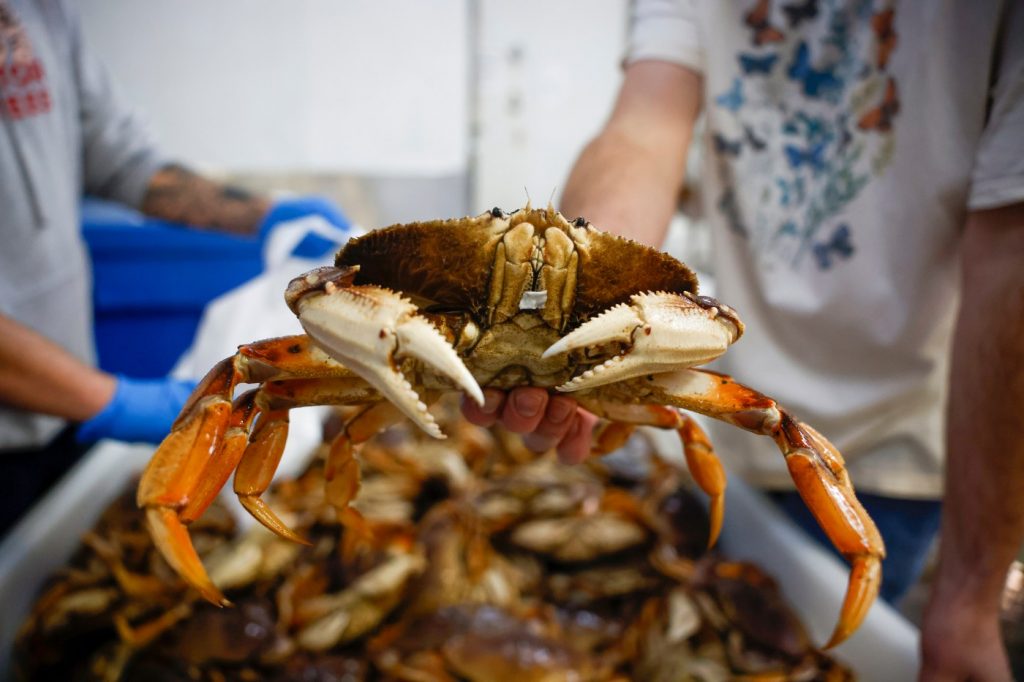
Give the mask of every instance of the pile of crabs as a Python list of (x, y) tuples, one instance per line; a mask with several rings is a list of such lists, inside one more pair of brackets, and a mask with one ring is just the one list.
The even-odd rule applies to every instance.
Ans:
[(268, 680), (541, 681), (850, 680), (853, 673), (815, 647), (769, 577), (754, 565), (729, 561), (708, 550), (708, 517), (691, 490), (685, 467), (650, 455), (639, 438), (623, 451), (574, 467), (525, 451), (518, 436), (468, 425), (452, 406), (434, 412), (449, 438), (437, 441), (408, 423), (395, 426), (363, 444), (358, 459), (361, 484), (352, 505), (360, 521), (342, 517), (325, 496), (326, 443), (302, 476), (273, 484), (262, 499), (306, 544), (286, 540), (258, 525), (241, 531), (224, 505), (215, 503), (189, 527), (193, 543), (214, 584), (232, 604), (222, 609), (207, 602), (173, 571), (156, 548), (130, 493), (115, 501), (84, 540), (73, 561), (51, 578), (19, 635), (14, 657), (21, 680), (189, 681)]
[[(884, 543), (856, 496), (839, 451), (825, 436), (758, 390), (702, 366), (720, 356), (743, 335), (744, 325), (731, 307), (699, 293), (695, 273), (668, 255), (547, 209), (526, 208), (509, 213), (496, 209), (472, 218), (394, 225), (350, 241), (329, 266), (293, 278), (283, 295), (305, 333), (248, 343), (214, 366), (198, 386), (140, 478), (134, 508), (127, 497), (117, 502), (88, 536), (74, 562), (51, 581), (20, 635), (17, 654), (22, 679), (174, 680), (643, 681), (706, 680), (844, 680), (850, 672), (814, 648), (769, 578), (756, 568), (709, 554), (724, 518), (725, 474), (711, 444), (688, 411), (773, 439), (799, 492), (836, 548), (852, 564), (846, 595), (828, 648), (845, 640), (860, 626), (879, 590)], [(526, 386), (569, 395), (600, 419), (589, 463), (571, 468), (525, 451), (517, 439), (469, 426), (444, 399), (460, 394), (483, 405), (485, 390)], [(271, 485), (286, 443), (290, 410), (312, 405), (335, 405), (339, 424), (303, 477)], [(640, 426), (670, 429), (679, 436), (687, 467), (643, 454), (609, 456)], [(241, 533), (215, 499), (231, 477), (239, 504), (261, 525)], [(688, 475), (709, 500), (706, 516), (683, 484)]]

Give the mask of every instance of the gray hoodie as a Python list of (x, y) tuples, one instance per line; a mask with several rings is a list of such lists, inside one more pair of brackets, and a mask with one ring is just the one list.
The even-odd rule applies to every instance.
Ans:
[[(142, 125), (123, 104), (102, 67), (84, 45), (75, 3), (65, 0), (0, 0), (0, 313), (38, 331), (89, 364), (95, 361), (92, 327), (90, 263), (80, 234), (79, 202), (83, 191), (138, 206), (152, 175), (163, 163)], [(46, 444), (64, 424), (61, 420), (0, 406), (0, 456), (5, 449)]]

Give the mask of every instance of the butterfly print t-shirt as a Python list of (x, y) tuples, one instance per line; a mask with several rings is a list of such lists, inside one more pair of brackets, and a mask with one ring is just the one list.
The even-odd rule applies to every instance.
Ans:
[[(774, 398), (827, 435), (844, 452), (857, 489), (906, 497), (938, 497), (942, 488), (943, 410), (947, 353), (957, 302), (957, 244), (967, 211), (1024, 201), (1024, 40), (1024, 4), (1017, 2), (907, 2), (884, 0), (636, 0), (627, 61), (654, 59), (679, 64), (703, 75), (706, 130), (701, 192), (704, 214), (713, 232), (716, 295), (739, 311), (748, 332), (720, 361), (718, 368)], [(770, 440), (713, 425), (721, 457), (760, 485), (791, 488), (785, 465)]]

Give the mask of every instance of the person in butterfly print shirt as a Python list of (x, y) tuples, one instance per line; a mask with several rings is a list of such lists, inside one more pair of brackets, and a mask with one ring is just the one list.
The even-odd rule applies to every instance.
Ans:
[[(723, 369), (777, 398), (840, 445), (859, 491), (876, 491), (899, 504), (907, 499), (944, 497), (939, 561), (922, 630), (922, 680), (1009, 680), (1011, 676), (996, 617), (1005, 574), (1024, 537), (1024, 438), (1018, 412), (1024, 400), (1024, 347), (1024, 160), (1023, 43), (1011, 38), (1024, 33), (1024, 7), (1014, 2), (969, 3), (793, 2), (637, 0), (623, 84), (610, 120), (577, 160), (561, 202), (563, 214), (585, 216), (596, 225), (651, 244), (661, 244), (676, 202), (695, 121), (703, 108), (708, 118), (703, 197), (715, 240), (716, 295), (735, 307), (747, 323), (748, 336), (723, 357)], [(519, 388), (509, 396), (487, 391), (488, 411), (466, 405), (466, 415), (482, 424), (499, 419), (539, 450), (554, 447), (566, 462), (586, 458), (592, 417), (574, 408), (567, 398)], [(814, 181), (831, 171), (846, 179), (845, 203), (812, 235), (801, 211), (824, 194)], [(790, 212), (763, 234), (756, 219), (762, 197), (779, 202), (786, 189)], [(753, 187), (741, 177), (743, 161), (770, 159), (779, 175)], [(786, 157), (786, 144), (805, 151), (814, 135), (822, 135), (821, 169)], [(806, 78), (831, 73), (841, 85), (810, 98)], [(741, 54), (771, 62), (768, 73), (746, 73)], [(748, 439), (738, 446), (759, 462), (776, 456)], [(723, 459), (735, 447), (724, 429), (713, 438)], [(779, 86), (782, 103), (767, 96), (758, 83), (772, 79)], [(763, 150), (744, 143), (750, 121)], [(832, 61), (842, 46), (854, 46), (847, 63)], [(789, 249), (784, 241), (803, 239), (801, 249)], [(839, 158), (855, 168), (829, 168)]]

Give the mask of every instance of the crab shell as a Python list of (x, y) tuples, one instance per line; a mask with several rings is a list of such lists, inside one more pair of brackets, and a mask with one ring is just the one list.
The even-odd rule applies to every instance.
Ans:
[[(710, 544), (716, 540), (724, 511), (725, 474), (704, 432), (683, 410), (691, 410), (773, 439), (786, 459), (795, 485), (833, 543), (854, 564), (845, 602), (830, 646), (854, 632), (877, 594), (884, 546), (875, 526), (857, 500), (839, 452), (823, 436), (764, 395), (726, 376), (697, 368), (722, 354), (744, 331), (734, 310), (697, 292), (697, 279), (688, 267), (655, 249), (599, 231), (582, 219), (568, 221), (551, 207), (506, 213), (496, 209), (474, 218), (395, 225), (348, 242), (332, 267), (318, 268), (291, 281), (284, 296), (307, 334), (250, 343), (214, 367), (197, 388), (145, 472), (137, 494), (156, 542), (173, 567), (212, 601), (224, 603), (192, 547), (185, 525), (199, 517), (234, 471), (234, 490), (249, 513), (280, 536), (300, 541), (260, 498), (270, 483), (287, 438), (288, 410), (310, 404), (360, 405), (331, 446), (326, 465), (326, 495), (354, 536), (373, 541), (367, 522), (351, 505), (360, 485), (354, 446), (405, 417), (436, 438), (444, 436), (427, 406), (446, 391), (461, 391), (482, 404), (482, 387), (505, 389), (529, 385), (569, 393), (584, 407), (604, 419), (594, 438), (593, 455), (612, 451), (640, 424), (676, 430), (695, 481), (710, 498)], [(260, 386), (236, 397), (234, 388), (245, 382)]]
[(423, 311), (466, 311), (483, 328), (508, 321), (522, 311), (538, 311), (539, 318), (560, 335), (638, 293), (658, 291), (696, 294), (698, 285), (695, 274), (687, 266), (663, 253), (639, 243), (598, 230), (580, 218), (571, 223), (554, 210), (520, 210), (508, 215), (496, 208), (476, 218), (425, 222), (388, 227), (351, 241), (336, 256), (336, 267), (358, 266), (355, 284), (373, 284), (404, 292)]
[[(285, 297), (308, 333), (328, 354), (358, 371), (414, 422), (440, 437), (416, 385), (428, 389), (462, 389), (482, 403), (479, 387), (508, 388), (526, 385), (572, 390), (578, 398), (596, 387), (641, 375), (705, 363), (719, 356), (742, 334), (743, 325), (734, 311), (711, 298), (697, 296), (697, 278), (686, 265), (653, 248), (597, 230), (581, 218), (571, 223), (551, 208), (536, 210), (528, 208), (508, 214), (496, 209), (475, 218), (396, 225), (350, 241), (337, 256), (336, 265), (294, 280)], [(378, 339), (390, 344), (392, 334), (398, 337), (390, 355), (369, 347)], [(386, 371), (379, 363), (404, 360), (405, 366)], [(426, 320), (443, 335), (443, 344), (422, 323)]]

